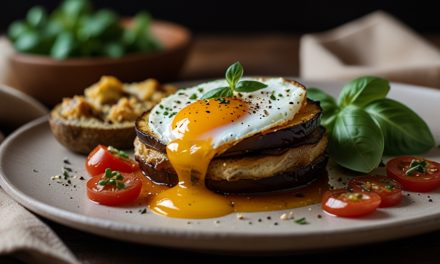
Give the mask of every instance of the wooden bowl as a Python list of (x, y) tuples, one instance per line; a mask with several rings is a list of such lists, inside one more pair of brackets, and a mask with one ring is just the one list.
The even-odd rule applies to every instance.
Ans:
[(56, 60), (46, 56), (17, 53), (11, 56), (10, 61), (12, 72), (17, 80), (18, 89), (28, 94), (49, 106), (59, 103), (63, 97), (68, 97), (78, 94), (83, 94), (83, 90), (90, 85), (98, 81), (102, 75), (112, 75), (124, 82), (132, 82), (141, 81), (147, 78), (155, 78), (162, 82), (175, 80), (185, 61), (191, 45), (191, 33), (184, 27), (173, 23), (162, 21), (154, 21), (152, 25), (152, 32), (165, 48), (161, 52), (129, 54), (120, 58), (97, 57), (91, 58), (75, 58), (63, 60)]

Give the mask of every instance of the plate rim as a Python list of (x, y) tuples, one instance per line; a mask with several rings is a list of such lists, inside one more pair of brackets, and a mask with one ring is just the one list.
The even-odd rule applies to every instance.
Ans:
[[(25, 207), (37, 214), (69, 227), (100, 235), (127, 241), (190, 249), (196, 248), (186, 243), (153, 243), (125, 236), (120, 237), (117, 233), (135, 232), (138, 234), (169, 238), (186, 239), (192, 241), (199, 239), (233, 239), (238, 241), (242, 240), (263, 238), (267, 239), (288, 238), (297, 238), (302, 236), (317, 237), (330, 235), (331, 236), (344, 237), (345, 235), (354, 231), (359, 232), (367, 232), (371, 234), (379, 234), (383, 231), (391, 228), (398, 229), (410, 225), (413, 227), (409, 232), (403, 232), (387, 237), (373, 236), (371, 239), (358, 241), (354, 244), (361, 244), (398, 238), (422, 233), (438, 229), (440, 229), (440, 213), (421, 217), (415, 217), (408, 219), (404, 219), (397, 223), (394, 222), (384, 223), (379, 226), (365, 226), (339, 230), (312, 231), (308, 230), (302, 231), (295, 230), (295, 233), (229, 233), (225, 231), (218, 230), (214, 231), (198, 230), (182, 230), (178, 228), (147, 227), (143, 225), (122, 223), (120, 222), (76, 213), (41, 202), (29, 196), (17, 188), (10, 182), (3, 169), (2, 165), (6, 151), (15, 139), (27, 131), (43, 125), (47, 125), (48, 119), (48, 114), (30, 122), (22, 126), (7, 137), (0, 147), (0, 185), (5, 192)], [(116, 234), (108, 234), (104, 232), (109, 225)], [(206, 245), (195, 249), (202, 249), (216, 250), (216, 249)], [(420, 88), (439, 92), (440, 91), (434, 88), (422, 87)], [(306, 250), (319, 248), (323, 248), (321, 245), (316, 247), (307, 247)], [(86, 227), (98, 227), (92, 231)], [(237, 251), (232, 248), (225, 251)], [(418, 223), (415, 229), (413, 223)], [(270, 248), (268, 251), (277, 251)], [(249, 249), (244, 251), (255, 251)], [(334, 246), (341, 246), (346, 244), (342, 243), (341, 245)], [(413, 85), (401, 84), (407, 86)], [(226, 249), (220, 249), (221, 252)], [(287, 249), (289, 252), (293, 249)]]

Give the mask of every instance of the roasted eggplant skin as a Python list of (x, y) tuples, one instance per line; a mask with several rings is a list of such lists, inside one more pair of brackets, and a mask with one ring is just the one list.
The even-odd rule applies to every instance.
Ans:
[(54, 136), (57, 140), (57, 141), (70, 150), (77, 153), (86, 155), (92, 151), (97, 145), (102, 144), (107, 146), (110, 145), (120, 149), (128, 149), (132, 148), (133, 141), (136, 135), (135, 131), (133, 126), (121, 128), (102, 127), (89, 127), (78, 125), (74, 125), (68, 124), (65, 120), (51, 116), (49, 120), (50, 127)]
[[(220, 155), (223, 156), (230, 156), (250, 153), (268, 149), (281, 148), (292, 146), (301, 142), (304, 137), (306, 137), (312, 133), (319, 127), (322, 110), (319, 103), (309, 100), (308, 100), (305, 108), (292, 123), (271, 132), (263, 134), (260, 133), (243, 140), (236, 145), (232, 147)], [(155, 137), (151, 131), (149, 131), (147, 121), (149, 112), (147, 112), (137, 119), (135, 127), (137, 136), (142, 143), (162, 153), (166, 153), (166, 146)]]
[[(245, 179), (233, 181), (234, 182), (223, 180), (213, 180), (209, 178), (205, 178), (205, 183), (208, 189), (218, 193), (227, 194), (238, 194), (263, 193), (285, 191), (302, 187), (311, 183), (326, 174), (326, 167), (328, 159), (327, 153), (323, 153), (308, 165), (292, 171), (283, 172), (273, 176), (256, 180)], [(147, 164), (139, 157), (135, 156), (144, 175), (158, 184), (170, 186), (176, 186), (178, 179), (176, 174), (169, 171), (151, 167)], [(154, 178), (150, 176), (154, 174)]]

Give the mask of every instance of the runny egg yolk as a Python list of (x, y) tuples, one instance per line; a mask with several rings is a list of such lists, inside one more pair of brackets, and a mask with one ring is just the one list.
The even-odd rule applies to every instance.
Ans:
[(151, 201), (150, 208), (157, 213), (172, 217), (181, 218), (208, 218), (222, 216), (233, 212), (232, 202), (222, 195), (217, 194), (210, 191), (205, 187), (205, 178), (209, 164), (215, 155), (223, 149), (215, 149), (212, 145), (212, 138), (215, 137), (216, 132), (241, 119), (247, 115), (249, 108), (247, 103), (237, 98), (229, 98), (224, 100), (215, 99), (201, 100), (195, 102), (187, 106), (177, 113), (172, 123), (172, 128), (176, 139), (171, 142), (167, 145), (167, 155), (178, 176), (179, 180), (178, 184), (174, 187), (160, 193)]

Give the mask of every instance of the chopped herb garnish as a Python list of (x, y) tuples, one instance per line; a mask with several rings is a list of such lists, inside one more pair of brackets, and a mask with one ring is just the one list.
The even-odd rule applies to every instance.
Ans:
[(128, 159), (129, 157), (129, 155), (127, 153), (112, 146), (108, 146), (107, 148), (110, 153), (114, 155), (116, 155), (121, 158)]
[(428, 167), (428, 162), (425, 160), (419, 160), (413, 159), (410, 164), (409, 168), (408, 169), (405, 173), (407, 176), (413, 176), (415, 172), (422, 173), (426, 173), (427, 165)]
[(202, 88), (198, 88), (198, 90), (197, 88), (198, 92), (203, 93), (204, 89)]
[(294, 222), (300, 225), (304, 225), (309, 224), (309, 221), (308, 223), (305, 217), (301, 217), (303, 218), (298, 219), (297, 218)]
[(196, 94), (192, 94), (189, 98), (189, 99), (193, 100), (197, 99), (197, 95)]
[(166, 110), (163, 114), (166, 116), (170, 115), (169, 114), (168, 110), (167, 112)]
[(272, 100), (276, 100), (276, 97), (272, 94), (271, 96), (270, 94), (270, 99)]
[(109, 168), (106, 168), (105, 171), (103, 178), (99, 181), (98, 180), (98, 185), (103, 186), (109, 186), (107, 185), (114, 186), (120, 190), (125, 188), (125, 185), (123, 181), (125, 179), (119, 171), (113, 171)]
[(177, 114), (177, 112), (173, 112), (169, 115), (169, 119), (170, 118)]
[(230, 103), (230, 101), (222, 97), (221, 97), (217, 99), (216, 100), (221, 104), (225, 104), (226, 105)]
[(163, 105), (159, 105), (159, 108), (162, 109), (165, 107)]

